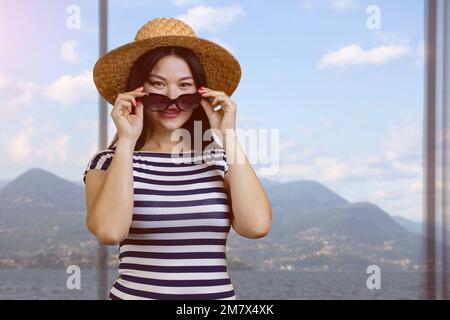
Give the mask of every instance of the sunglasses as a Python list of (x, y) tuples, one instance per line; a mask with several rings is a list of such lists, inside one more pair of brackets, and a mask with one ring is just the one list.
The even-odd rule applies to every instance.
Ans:
[(175, 99), (171, 99), (167, 96), (161, 94), (153, 93), (148, 93), (144, 96), (140, 98), (144, 108), (153, 111), (160, 112), (164, 112), (169, 106), (173, 104), (181, 111), (192, 111), (197, 108), (200, 104), (202, 97), (199, 93), (185, 94), (181, 95)]

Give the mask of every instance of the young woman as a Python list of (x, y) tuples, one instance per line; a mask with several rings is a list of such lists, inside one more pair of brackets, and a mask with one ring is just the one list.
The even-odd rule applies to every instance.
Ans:
[[(219, 45), (197, 37), (190, 27), (175, 18), (156, 18), (143, 26), (136, 36), (135, 41), (110, 52), (99, 60), (94, 68), (94, 80), (101, 95), (113, 105), (111, 115), (118, 132), (107, 149), (97, 152), (90, 160), (84, 173), (87, 208), (87, 228), (105, 245), (119, 245), (119, 265), (118, 276), (110, 291), (109, 299), (236, 299), (234, 288), (227, 270), (226, 241), (231, 226), (242, 237), (254, 239), (265, 236), (269, 232), (271, 221), (271, 207), (266, 195), (236, 136), (236, 103), (229, 98), (240, 80), (240, 67), (232, 55)], [(206, 139), (211, 128), (216, 134), (212, 139)], [(181, 137), (173, 137), (176, 132), (188, 133)]]

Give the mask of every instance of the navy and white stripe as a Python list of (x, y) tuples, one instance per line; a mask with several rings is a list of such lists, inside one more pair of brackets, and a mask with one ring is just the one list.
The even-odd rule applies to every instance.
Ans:
[[(217, 148), (199, 155), (192, 153), (183, 153), (188, 157), (174, 158), (170, 154), (135, 150), (133, 158), (134, 202), (133, 216), (129, 234), (119, 245), (119, 265), (118, 276), (110, 291), (109, 299), (237, 299), (227, 270), (226, 243), (230, 227), (228, 199), (223, 187), (223, 178), (228, 169), (224, 149)], [(107, 170), (114, 154), (113, 148), (95, 153), (89, 162), (84, 173), (83, 182), (87, 172), (92, 169)]]

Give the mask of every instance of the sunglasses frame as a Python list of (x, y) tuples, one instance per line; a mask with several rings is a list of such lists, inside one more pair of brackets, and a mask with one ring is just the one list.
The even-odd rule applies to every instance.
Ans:
[(193, 96), (197, 97), (197, 100), (196, 105), (193, 109), (188, 111), (192, 111), (194, 110), (200, 106), (200, 102), (202, 98), (202, 97), (198, 92), (192, 93), (183, 94), (174, 99), (170, 99), (168, 96), (161, 94), (151, 92), (147, 92), (145, 96), (141, 97), (141, 102), (143, 97), (152, 95), (155, 96), (160, 96), (164, 97), (167, 101), (167, 103), (163, 110), (152, 110), (152, 106), (145, 106), (144, 104), (144, 108), (148, 109), (155, 112), (163, 112), (167, 110), (170, 105), (175, 104), (176, 107), (181, 111), (187, 111), (180, 108), (177, 103), (178, 103), (179, 99), (183, 97), (184, 96)]

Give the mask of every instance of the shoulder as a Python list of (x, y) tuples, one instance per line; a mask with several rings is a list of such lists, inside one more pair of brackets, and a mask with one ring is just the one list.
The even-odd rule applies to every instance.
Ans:
[(110, 164), (113, 157), (114, 153), (115, 150), (111, 149), (104, 149), (96, 152), (91, 156), (85, 168), (83, 175), (83, 181), (85, 182), (86, 175), (88, 171), (95, 169), (104, 170), (105, 172), (108, 168)]
[(204, 154), (204, 157), (207, 162), (212, 165), (218, 166), (222, 172), (222, 178), (228, 171), (228, 167), (226, 155), (224, 148), (219, 146), (219, 147), (206, 150)]
[(104, 150), (100, 150), (93, 154), (90, 159), (90, 165), (93, 165), (97, 163), (102, 160), (105, 160), (109, 158), (113, 157), (115, 150), (111, 149), (102, 149)]

